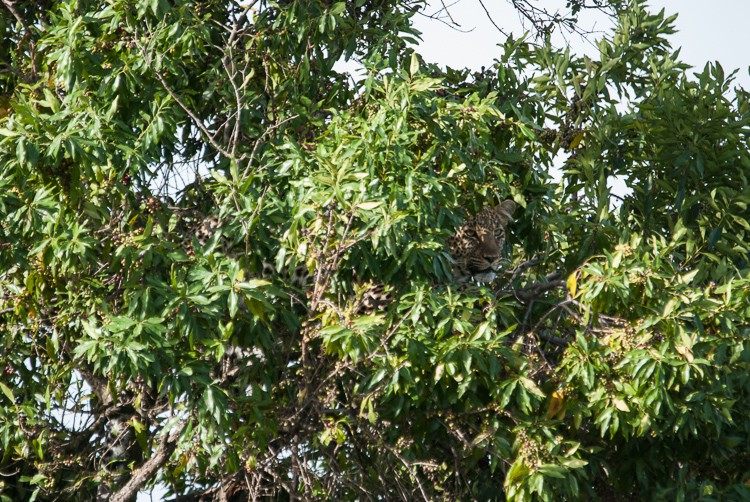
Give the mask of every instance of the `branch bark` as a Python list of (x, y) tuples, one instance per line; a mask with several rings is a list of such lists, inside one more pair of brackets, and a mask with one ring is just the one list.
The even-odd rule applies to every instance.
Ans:
[(162, 439), (154, 455), (138, 469), (134, 471), (129, 481), (116, 493), (111, 497), (110, 502), (126, 502), (134, 498), (142, 486), (166, 463), (176, 447), (176, 443), (177, 439), (188, 421), (185, 421), (169, 434), (166, 434)]
[(26, 31), (28, 31), (28, 28), (25, 22), (16, 9), (12, 0), (1, 0), (3, 4), (10, 12), (15, 18), (23, 28)]

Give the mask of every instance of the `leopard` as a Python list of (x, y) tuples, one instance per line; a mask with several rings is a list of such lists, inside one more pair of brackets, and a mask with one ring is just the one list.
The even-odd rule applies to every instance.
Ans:
[[(493, 207), (486, 207), (458, 228), (446, 241), (449, 252), (455, 262), (453, 268), (454, 280), (459, 283), (471, 280), (478, 282), (490, 282), (495, 279), (500, 266), (502, 249), (505, 243), (507, 230), (517, 206), (513, 200), (506, 200)], [(353, 276), (353, 294), (345, 300), (349, 313), (344, 317), (381, 314), (395, 301), (396, 291), (392, 286), (381, 282), (362, 281)], [(222, 221), (216, 214), (205, 217), (194, 216), (188, 235), (192, 244), (187, 245), (192, 249), (197, 243), (199, 252), (204, 252), (212, 239), (218, 234), (215, 248), (211, 248), (232, 257), (237, 255), (230, 239), (222, 234)], [(270, 261), (264, 261), (257, 275), (281, 285), (286, 285), (309, 294), (314, 284), (315, 270), (310, 271), (303, 261), (287, 271), (279, 271)], [(265, 356), (262, 350), (256, 347), (245, 347), (229, 344), (221, 364), (221, 374), (229, 379), (246, 367), (264, 360)]]
[[(460, 283), (472, 280), (479, 283), (491, 282), (495, 279), (500, 268), (502, 251), (505, 244), (508, 225), (512, 223), (517, 206), (513, 200), (507, 199), (497, 205), (485, 207), (478, 213), (458, 228), (446, 241), (449, 253), (453, 259), (452, 273), (454, 281)], [(297, 289), (304, 290), (310, 287), (314, 274), (309, 271), (306, 263), (299, 263), (291, 270), (278, 271), (270, 261), (263, 261), (261, 276), (266, 279), (273, 277), (280, 277)], [(370, 313), (380, 309), (392, 302), (392, 292), (384, 284), (370, 283), (356, 299), (355, 313)], [(212, 215), (197, 220), (191, 231), (200, 246), (205, 246), (214, 235), (221, 230), (221, 221), (218, 216)], [(224, 253), (229, 254), (227, 239), (223, 238), (222, 245)]]
[(501, 264), (501, 257), (506, 238), (508, 225), (513, 222), (513, 215), (516, 209), (516, 203), (510, 198), (493, 207), (486, 207), (458, 228), (446, 241), (449, 253), (454, 261), (452, 269), (454, 280), (460, 283), (472, 280), (478, 283), (485, 283), (494, 281)]

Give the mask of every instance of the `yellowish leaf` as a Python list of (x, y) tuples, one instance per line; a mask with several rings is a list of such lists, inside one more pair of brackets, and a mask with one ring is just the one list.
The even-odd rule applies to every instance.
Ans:
[(373, 208), (377, 207), (382, 204), (382, 201), (371, 201), (367, 202), (364, 202), (357, 205), (358, 209), (368, 210), (375, 209)]
[(693, 355), (691, 350), (689, 347), (682, 345), (678, 345), (676, 346), (675, 347), (676, 351), (684, 357), (689, 364), (693, 361)]
[(613, 398), (613, 403), (616, 408), (621, 411), (628, 412), (630, 411), (630, 409), (623, 399), (619, 398)]
[(549, 419), (556, 418), (560, 419), (564, 417), (564, 396), (562, 392), (558, 391), (554, 391), (551, 396), (547, 411), (546, 418)]
[(582, 131), (577, 135), (576, 135), (570, 143), (569, 150), (572, 150), (576, 148), (581, 142), (584, 136), (584, 132)]
[(15, 403), (15, 399), (14, 395), (12, 391), (8, 386), (1, 382), (0, 383), (0, 389), (5, 396), (13, 403)]
[(575, 297), (577, 292), (577, 274), (578, 273), (574, 272), (569, 275), (569, 276), (566, 283), (569, 291), (572, 297)]

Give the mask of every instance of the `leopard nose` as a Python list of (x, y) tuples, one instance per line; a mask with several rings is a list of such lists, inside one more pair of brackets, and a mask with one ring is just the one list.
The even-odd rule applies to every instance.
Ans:
[(495, 261), (499, 260), (500, 257), (499, 254), (485, 254), (483, 256), (486, 261), (490, 263), (494, 263)]

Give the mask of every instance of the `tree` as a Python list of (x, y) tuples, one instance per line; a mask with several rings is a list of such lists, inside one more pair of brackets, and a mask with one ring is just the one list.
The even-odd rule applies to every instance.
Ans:
[[(649, 12), (642, 1), (610, 2), (618, 25), (599, 45), (598, 60), (554, 49), (549, 42), (507, 39), (495, 64), (482, 73), (441, 68), (415, 54), (410, 20), (424, 1), (284, 2), (74, 0), (41, 2), (3, 0), (0, 88), (0, 321), (4, 378), (0, 381), (1, 493), (4, 500), (130, 500), (139, 489), (162, 484), (174, 500), (315, 499), (531, 500), (749, 497), (749, 353), (748, 95), (714, 62), (693, 76), (667, 43), (674, 19)], [(444, 241), (468, 217), (507, 198), (519, 205), (508, 239), (504, 271), (493, 283), (456, 283)], [(393, 301), (374, 310), (362, 306), (373, 286), (386, 290)], [(341, 58), (360, 61), (365, 71), (356, 80), (333, 69)], [(195, 234), (208, 220), (216, 223), (207, 241)], [(560, 182), (551, 177), (555, 159), (564, 159)], [(311, 274), (304, 284), (290, 277), (296, 268)], [(625, 195), (612, 194), (612, 183), (622, 184)]]

